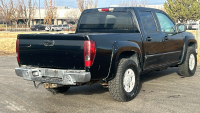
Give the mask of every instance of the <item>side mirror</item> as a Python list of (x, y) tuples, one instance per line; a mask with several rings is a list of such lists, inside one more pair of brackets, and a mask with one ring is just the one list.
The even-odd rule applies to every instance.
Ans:
[(180, 32), (185, 32), (186, 30), (186, 26), (183, 24), (178, 24), (177, 26), (177, 30), (180, 34)]

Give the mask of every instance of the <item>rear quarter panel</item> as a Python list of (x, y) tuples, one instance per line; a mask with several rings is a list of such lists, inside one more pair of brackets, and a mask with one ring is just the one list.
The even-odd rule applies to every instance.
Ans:
[[(111, 67), (112, 63), (114, 63), (113, 59), (115, 59), (116, 55), (114, 54), (120, 54), (120, 52), (117, 53), (116, 51), (120, 50), (122, 52), (123, 52), (123, 49), (122, 49), (123, 47), (132, 46), (127, 43), (127, 45), (124, 45), (120, 47), (116, 47), (121, 45), (117, 45), (117, 43), (124, 42), (133, 42), (138, 44), (138, 47), (142, 49), (142, 41), (140, 33), (127, 33), (113, 34), (109, 33), (111, 34), (107, 34), (89, 35), (90, 40), (91, 40), (95, 41), (96, 45), (96, 54), (95, 59), (92, 66), (91, 65), (90, 71), (92, 75), (92, 79), (95, 80), (103, 79), (111, 76), (111, 75), (116, 72), (111, 71)], [(117, 50), (114, 50), (115, 49)]]

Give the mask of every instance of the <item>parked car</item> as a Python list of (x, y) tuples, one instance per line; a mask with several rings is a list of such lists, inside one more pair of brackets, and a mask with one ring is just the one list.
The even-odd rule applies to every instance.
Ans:
[(30, 29), (33, 31), (45, 30), (45, 26), (41, 25), (33, 25), (33, 27), (32, 25)]
[(69, 31), (71, 27), (67, 26), (69, 25), (63, 24), (62, 25), (58, 25), (58, 29), (56, 30), (61, 31), (65, 29), (69, 29)]
[(58, 25), (54, 25), (51, 27), (51, 31), (58, 31)]
[(51, 31), (51, 29), (53, 25), (48, 25), (45, 27), (45, 31)]
[(137, 7), (118, 7), (114, 8), (108, 8), (88, 9), (83, 11), (77, 26), (76, 34), (22, 34), (18, 35), (16, 43), (17, 60), (19, 67), (15, 68), (16, 74), (26, 80), (33, 81), (36, 88), (39, 86), (35, 84), (35, 81), (39, 82), (44, 85), (47, 90), (52, 92), (67, 91), (70, 87), (75, 86), (89, 85), (97, 83), (109, 88), (110, 95), (117, 101), (129, 101), (137, 96), (140, 91), (140, 76), (142, 73), (146, 73), (154, 71), (160, 71), (168, 68), (169, 67), (178, 67), (179, 74), (184, 77), (190, 77), (194, 75), (197, 67), (197, 42), (193, 34), (186, 32), (185, 25), (177, 24), (170, 18), (168, 14), (161, 10), (157, 9)]
[(197, 30), (199, 25), (197, 23), (193, 23), (189, 25), (188, 29), (191, 30)]
[(189, 25), (191, 24), (185, 24), (186, 28), (186, 30), (189, 30)]

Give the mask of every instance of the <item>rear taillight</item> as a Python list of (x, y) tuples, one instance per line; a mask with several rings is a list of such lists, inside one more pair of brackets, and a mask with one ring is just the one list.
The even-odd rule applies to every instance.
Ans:
[(19, 57), (19, 39), (17, 39), (16, 44), (16, 55), (18, 63), (20, 62)]
[(34, 28), (36, 27), (31, 27)]
[(93, 63), (95, 56), (96, 50), (96, 46), (94, 41), (84, 41), (84, 57), (85, 67), (90, 67)]

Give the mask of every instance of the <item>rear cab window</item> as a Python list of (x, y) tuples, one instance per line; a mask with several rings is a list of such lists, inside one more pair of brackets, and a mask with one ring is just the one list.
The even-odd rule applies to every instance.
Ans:
[(143, 25), (144, 31), (147, 33), (153, 33), (158, 32), (154, 18), (151, 12), (152, 11), (141, 11), (139, 12), (141, 21)]
[(79, 32), (93, 32), (110, 33), (139, 33), (139, 31), (136, 25), (137, 24), (133, 22), (132, 14), (129, 12), (92, 12), (90, 13), (86, 13), (82, 15), (80, 22), (79, 28)]

